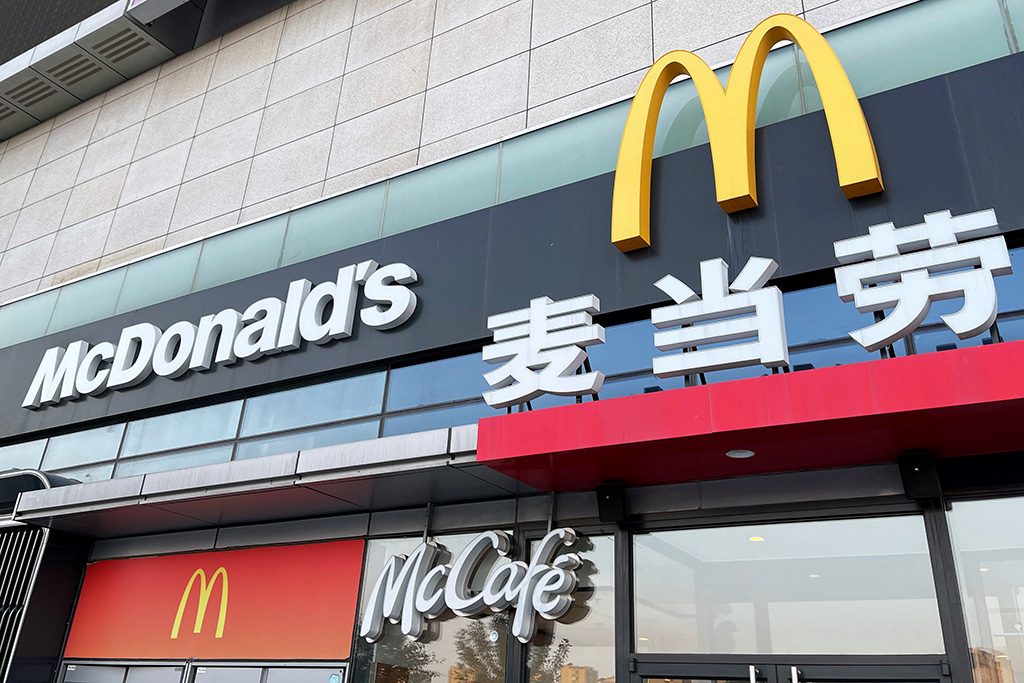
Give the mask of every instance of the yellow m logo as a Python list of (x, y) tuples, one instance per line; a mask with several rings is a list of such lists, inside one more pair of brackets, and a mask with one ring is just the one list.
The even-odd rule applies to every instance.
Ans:
[(178, 638), (180, 626), (184, 611), (193, 587), (197, 579), (199, 580), (199, 600), (193, 634), (197, 634), (201, 632), (203, 622), (210, 597), (218, 578), (222, 579), (221, 601), (215, 638), (222, 638), (228, 603), (228, 576), (224, 567), (220, 567), (213, 574), (208, 584), (203, 568), (197, 569), (192, 575), (183, 593), (172, 628), (171, 635), (172, 640)]
[(754, 155), (756, 103), (762, 69), (771, 47), (786, 39), (802, 48), (817, 85), (831, 135), (840, 185), (848, 199), (880, 192), (883, 187), (875, 149), (857, 97), (840, 62), (823, 36), (808, 23), (794, 15), (780, 14), (764, 19), (747, 37), (738, 54), (724, 90), (711, 68), (701, 59), (688, 51), (673, 51), (658, 59), (644, 78), (632, 103), (623, 134), (614, 183), (612, 219), (612, 242), (623, 252), (650, 246), (650, 192), (651, 168), (656, 126), (665, 92), (674, 78), (687, 73), (693, 81), (704, 110), (711, 147), (718, 204), (728, 213), (757, 206)]

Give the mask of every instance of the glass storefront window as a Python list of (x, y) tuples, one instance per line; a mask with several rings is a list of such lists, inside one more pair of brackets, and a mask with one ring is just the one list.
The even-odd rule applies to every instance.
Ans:
[(43, 461), (43, 469), (52, 470), (82, 465), (114, 459), (117, 455), (125, 425), (122, 423), (50, 438)]
[(377, 372), (252, 398), (247, 401), (241, 432), (242, 437), (336, 421), (379, 413), (382, 409), (385, 377), (385, 372)]
[(504, 411), (498, 411), (482, 401), (399, 415), (385, 418), (384, 437), (393, 436), (435, 429), (440, 429), (476, 423), (481, 418), (504, 414)]
[[(863, 97), (1010, 54), (998, 1), (990, 0), (929, 0), (920, 2), (829, 32), (826, 37), (843, 66), (858, 96)], [(809, 87), (814, 81), (802, 52), (800, 58), (807, 111), (821, 110), (821, 102), (816, 87)]]
[(787, 340), (790, 347), (807, 343), (836, 339), (848, 339), (849, 332), (875, 323), (872, 314), (860, 314), (853, 303), (845, 303), (840, 299), (835, 283), (816, 287), (786, 292), (783, 297)]
[(122, 452), (122, 457), (173, 449), (234, 438), (236, 434), (242, 406), (241, 400), (202, 408), (179, 412), (129, 423)]
[(204, 240), (192, 288), (194, 292), (278, 268), (283, 248), (288, 215), (281, 215)]
[(388, 236), (488, 207), (495, 203), (498, 174), (499, 146), (494, 145), (389, 180), (382, 235)]
[(191, 289), (201, 249), (201, 244), (191, 244), (132, 264), (127, 267), (123, 285), (119, 294), (114, 313), (121, 313), (186, 295)]
[(836, 520), (656, 532), (638, 535), (634, 538), (636, 637), (637, 652), (725, 654), (923, 654), (944, 652), (933, 578), (923, 520), (916, 516)]
[(509, 140), (502, 143), (499, 188), (499, 200), (505, 202), (613, 171), (617, 161), (619, 145), (631, 102), (626, 101), (597, 110)]
[(39, 468), (47, 440), (43, 439), (0, 448), (0, 471), (11, 469), (35, 469)]
[(294, 434), (239, 443), (236, 455), (237, 460), (266, 456), (359, 441), (374, 439), (378, 436), (379, 419), (359, 422)]
[(108, 480), (112, 478), (114, 467), (114, 463), (102, 464), (104, 465), (82, 467), (60, 471), (58, 474), (63, 477), (85, 483)]
[(298, 209), (290, 215), (285, 238), (282, 265), (288, 265), (334, 252), (377, 239), (380, 233), (386, 183), (380, 183)]
[[(473, 618), (443, 618), (429, 622), (429, 631), (422, 641), (412, 641), (402, 634), (397, 626), (387, 624), (382, 638), (373, 645), (358, 637), (354, 659), (353, 683), (504, 683), (507, 640), (507, 617), (504, 613)], [(364, 614), (375, 582), (390, 556), (413, 552), (421, 539), (398, 539), (372, 540), (367, 543), (363, 586), (361, 594), (359, 614)], [(451, 556), (441, 560), (449, 564), (477, 535), (477, 533), (438, 536), (433, 539)], [(493, 568), (509, 561), (492, 552), (485, 557), (471, 583), (471, 590), (482, 590), (484, 580)]]
[(1018, 522), (1024, 511), (1024, 497), (960, 502), (954, 504), (948, 516), (968, 633), (975, 683), (1007, 683), (1024, 681), (1024, 527)]
[(575, 596), (576, 600), (572, 610), (559, 621), (538, 620), (537, 634), (528, 646), (527, 655), (528, 680), (532, 683), (596, 683), (603, 679), (613, 678), (615, 674), (614, 639), (614, 539), (609, 536), (581, 536), (574, 546), (562, 550), (559, 554), (577, 552), (584, 564), (577, 572), (579, 583)]
[(61, 287), (47, 330), (51, 333), (75, 327), (96, 320), (108, 317), (114, 313), (114, 306), (125, 276), (124, 269), (117, 269)]
[(193, 450), (152, 457), (136, 458), (118, 461), (115, 476), (119, 478), (148, 473), (153, 473), (185, 468), (194, 467), (230, 461), (233, 449), (231, 445)]
[(482, 376), (493, 368), (482, 360), (480, 351), (467, 355), (392, 369), (389, 387), (387, 410), (393, 411), (477, 397), (490, 388)]

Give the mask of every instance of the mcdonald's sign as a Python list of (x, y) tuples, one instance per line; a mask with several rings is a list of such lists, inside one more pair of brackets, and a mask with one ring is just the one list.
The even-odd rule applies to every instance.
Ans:
[(186, 659), (337, 660), (349, 657), (362, 563), (363, 542), (359, 540), (95, 562), (88, 567), (66, 647), (66, 658), (97, 659)]
[(761, 73), (770, 49), (781, 41), (790, 40), (802, 49), (817, 85), (830, 132), (840, 186), (848, 199), (880, 192), (884, 188), (873, 141), (857, 97), (842, 66), (824, 37), (807, 22), (793, 15), (780, 14), (769, 17), (756, 26), (742, 44), (724, 89), (710, 67), (702, 59), (687, 51), (672, 51), (656, 61), (641, 82), (632, 104), (623, 133), (615, 176), (612, 217), (612, 242), (623, 252), (650, 246), (650, 203), (651, 169), (656, 127), (664, 95), (673, 78), (686, 74), (692, 79), (704, 110), (710, 143), (718, 204), (728, 213), (757, 206), (754, 154), (756, 105)]

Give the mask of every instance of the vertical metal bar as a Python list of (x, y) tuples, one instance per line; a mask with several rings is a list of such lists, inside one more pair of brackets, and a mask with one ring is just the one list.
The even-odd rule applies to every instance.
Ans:
[(633, 656), (633, 649), (635, 628), (633, 614), (633, 604), (631, 545), (631, 533), (620, 525), (616, 529), (614, 536), (614, 620), (615, 680), (624, 683), (631, 681), (630, 661)]
[(940, 499), (928, 505), (924, 512), (925, 525), (935, 583), (940, 620), (946, 653), (949, 659), (951, 677), (953, 681), (972, 681), (970, 648), (963, 608), (959, 590), (954, 554), (944, 501)]

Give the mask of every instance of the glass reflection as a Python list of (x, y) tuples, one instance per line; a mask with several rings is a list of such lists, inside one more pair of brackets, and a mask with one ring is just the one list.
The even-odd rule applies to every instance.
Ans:
[(634, 539), (636, 632), (637, 652), (799, 654), (886, 654), (941, 653), (943, 649), (934, 585), (922, 518), (918, 517), (869, 518), (660, 532), (638, 535)]
[(954, 503), (949, 519), (974, 671), (975, 683), (1007, 683), (1024, 681), (1024, 528), (1017, 521), (1024, 512), (1024, 497)]
[(70, 467), (108, 460), (113, 460), (117, 455), (125, 425), (122, 423), (51, 438), (47, 447), (43, 462), (43, 469), (48, 470)]
[(490, 388), (482, 376), (493, 368), (483, 361), (480, 352), (393, 369), (388, 390), (388, 410), (393, 411), (477, 397)]
[(154, 473), (186, 468), (196, 467), (230, 461), (233, 449), (231, 445), (193, 450), (146, 458), (137, 458), (117, 461), (116, 477), (120, 478), (142, 474)]
[(241, 460), (341, 444), (373, 439), (377, 437), (379, 426), (379, 420), (375, 419), (369, 421), (352, 423), (334, 427), (330, 427), (302, 433), (239, 443), (235, 460)]
[(485, 417), (490, 417), (505, 413), (492, 408), (482, 401), (399, 415), (385, 418), (384, 436), (394, 436), (416, 432), (472, 424)]
[(41, 459), (47, 440), (42, 439), (34, 441), (2, 447), (0, 447), (0, 471), (11, 469), (35, 469), (39, 467)]
[[(354, 656), (353, 683), (501, 683), (505, 682), (505, 669), (508, 619), (506, 614), (491, 615), (475, 618), (456, 618), (450, 613), (429, 623), (429, 631), (421, 641), (412, 641), (402, 634), (397, 626), (387, 624), (382, 638), (373, 645), (358, 637)], [(375, 582), (390, 557), (396, 554), (409, 554), (420, 543), (420, 539), (400, 539), (372, 540), (367, 545), (363, 587), (360, 599), (360, 614), (364, 614)], [(447, 554), (440, 559), (449, 565), (477, 534), (442, 535), (433, 539)], [(471, 581), (471, 590), (480, 591), (487, 576), (493, 568), (510, 561), (490, 552)]]
[(575, 604), (568, 614), (556, 622), (538, 619), (537, 635), (527, 647), (527, 662), (528, 676), (531, 683), (614, 683), (614, 539), (609, 536), (580, 536), (576, 544), (563, 550), (558, 554), (577, 553), (583, 561), (583, 565), (577, 572), (579, 583), (575, 596)]
[(385, 372), (377, 372), (252, 398), (247, 401), (241, 432), (241, 436), (247, 436), (335, 421), (379, 413), (383, 402)]
[(122, 450), (122, 457), (173, 449), (233, 438), (236, 433), (242, 406), (242, 401), (237, 401), (130, 422)]

